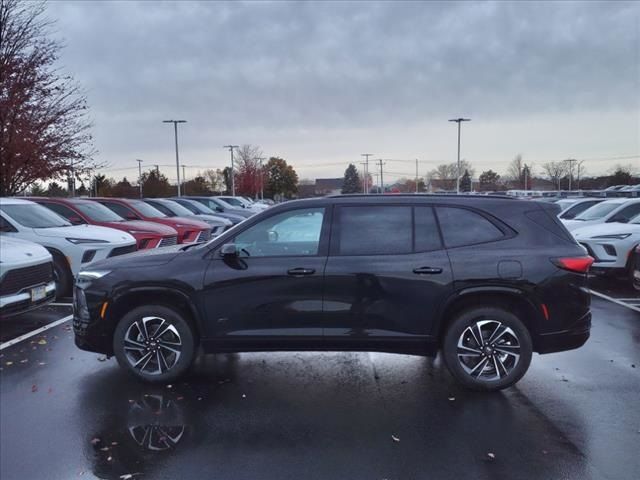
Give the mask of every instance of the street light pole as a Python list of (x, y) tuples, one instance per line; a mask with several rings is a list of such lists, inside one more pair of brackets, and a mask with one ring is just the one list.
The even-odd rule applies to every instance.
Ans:
[(458, 195), (460, 192), (460, 182), (461, 172), (460, 159), (461, 127), (461, 123), (466, 121), (470, 121), (471, 119), (464, 118), (460, 117), (461, 118), (451, 119), (448, 121), (452, 122), (456, 122), (458, 125), (457, 151), (457, 170), (456, 191)]
[(186, 120), (164, 120), (163, 123), (173, 123), (174, 127), (175, 150), (176, 156), (176, 161), (177, 183), (177, 194), (179, 198), (181, 196), (180, 179), (179, 153), (178, 150), (178, 131), (177, 127), (178, 123), (186, 123)]
[(231, 173), (230, 171), (231, 179), (231, 187), (232, 191), (230, 195), (235, 196), (234, 164), (234, 158), (233, 153), (234, 149), (239, 148), (239, 146), (237, 145), (226, 145), (222, 147), (224, 148), (228, 148), (230, 150), (231, 162)]
[(139, 177), (138, 181), (139, 185), (139, 197), (142, 198), (143, 196), (142, 176), (141, 175), (141, 163), (144, 161), (140, 159), (136, 159), (139, 165)]

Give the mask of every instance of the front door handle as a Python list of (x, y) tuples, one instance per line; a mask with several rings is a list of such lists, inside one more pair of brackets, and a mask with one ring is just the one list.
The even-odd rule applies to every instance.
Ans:
[(432, 267), (419, 267), (414, 269), (413, 268), (413, 273), (418, 274), (438, 274), (442, 273), (443, 269), (442, 268)]
[(311, 275), (315, 273), (315, 269), (298, 267), (299, 268), (294, 268), (290, 269), (287, 271), (288, 275), (298, 277), (298, 276), (302, 276)]

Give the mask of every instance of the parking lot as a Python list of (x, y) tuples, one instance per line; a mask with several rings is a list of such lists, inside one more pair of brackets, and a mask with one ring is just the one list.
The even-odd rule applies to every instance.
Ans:
[[(637, 447), (640, 437), (640, 413), (636, 405), (640, 394), (640, 315), (635, 310), (595, 296), (593, 302), (592, 339), (580, 350), (534, 357), (530, 371), (517, 386), (497, 394), (470, 393), (455, 383), (439, 359), (372, 353), (258, 353), (201, 357), (187, 381), (158, 388), (135, 381), (117, 367), (115, 360), (80, 351), (73, 345), (69, 305), (62, 303), (2, 321), (0, 427), (3, 443), (0, 453), (0, 477), (4, 479), (38, 478), (57, 479), (86, 478), (239, 478), (346, 478), (379, 479), (422, 478), (530, 478), (634, 479), (640, 469)], [(607, 295), (629, 300), (638, 296), (618, 283), (607, 289), (597, 280), (593, 286)], [(57, 321), (57, 325), (10, 345), (15, 340)]]

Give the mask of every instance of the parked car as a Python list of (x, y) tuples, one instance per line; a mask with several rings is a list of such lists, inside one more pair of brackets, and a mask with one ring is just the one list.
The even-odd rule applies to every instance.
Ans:
[(138, 250), (155, 248), (177, 244), (177, 231), (171, 227), (152, 222), (137, 220), (126, 220), (102, 204), (85, 199), (63, 198), (48, 198), (34, 197), (29, 199), (48, 208), (63, 217), (73, 225), (82, 225), (86, 224), (102, 226), (124, 231), (131, 234), (136, 240)]
[(245, 218), (248, 218), (254, 215), (254, 213), (246, 209), (233, 207), (227, 203), (217, 197), (199, 196), (190, 196), (189, 198), (197, 201), (203, 204), (213, 210), (217, 212), (225, 213), (229, 213), (241, 216)]
[(155, 208), (141, 200), (135, 199), (109, 198), (92, 198), (91, 200), (99, 203), (107, 207), (123, 218), (130, 220), (142, 220), (161, 224), (172, 228), (178, 232), (178, 244), (200, 242), (209, 240), (211, 235), (211, 229), (207, 223), (191, 219), (179, 217), (169, 217)]
[(51, 255), (44, 247), (29, 241), (14, 239), (0, 233), (0, 318), (16, 315), (51, 302), (55, 297), (55, 283), (53, 273), (53, 260)]
[(255, 204), (247, 200), (246, 198), (238, 196), (219, 196), (215, 197), (225, 202), (235, 208), (246, 209), (255, 213), (258, 213), (268, 208), (268, 206), (263, 204)]
[(592, 225), (603, 223), (627, 223), (634, 217), (640, 213), (640, 199), (620, 198), (614, 198), (599, 203), (589, 208), (577, 216), (572, 220), (562, 220), (566, 228), (570, 231)]
[(216, 236), (232, 226), (232, 222), (224, 218), (213, 215), (197, 215), (193, 213), (188, 209), (173, 200), (157, 198), (149, 198), (143, 200), (148, 204), (162, 212), (168, 217), (176, 217), (189, 218), (194, 220), (206, 222), (211, 227), (211, 236)]
[(0, 203), (0, 230), (2, 234), (13, 238), (35, 242), (46, 248), (53, 257), (56, 290), (59, 297), (68, 296), (71, 292), (73, 277), (80, 271), (81, 267), (93, 261), (100, 260), (136, 251), (136, 240), (128, 233), (100, 226), (84, 225), (73, 226), (67, 220), (48, 209), (31, 201), (11, 198), (1, 198)]
[(191, 198), (177, 197), (173, 197), (172, 200), (173, 200), (189, 210), (195, 215), (213, 215), (227, 219), (234, 225), (243, 221), (246, 217), (222, 211), (215, 211), (197, 200)]
[(635, 289), (640, 291), (640, 244), (635, 248), (632, 262), (633, 266), (631, 273), (631, 281), (632, 285)]
[(560, 207), (561, 211), (557, 216), (561, 219), (568, 220), (573, 219), (582, 212), (603, 201), (604, 201), (604, 198), (569, 198), (565, 199), (557, 200), (556, 204)]
[(125, 260), (113, 259), (86, 269), (78, 278), (74, 317), (75, 342), (78, 348), (115, 356), (120, 365), (138, 378), (150, 382), (171, 382), (186, 372), (200, 347), (206, 352), (309, 350), (382, 351), (434, 356), (440, 349), (453, 376), (469, 388), (494, 391), (515, 384), (527, 371), (533, 352), (546, 353), (581, 347), (589, 338), (591, 313), (586, 273), (593, 260), (558, 221), (556, 205), (485, 196), (398, 195), (381, 196), (337, 196), (285, 202), (255, 216), (205, 244), (177, 248), (163, 254), (130, 256)]
[(594, 260), (591, 270), (593, 273), (612, 274), (622, 274), (629, 275), (633, 267), (631, 257), (636, 246), (640, 244), (640, 214), (627, 223), (603, 223), (577, 229), (571, 232), (577, 241), (585, 247)]

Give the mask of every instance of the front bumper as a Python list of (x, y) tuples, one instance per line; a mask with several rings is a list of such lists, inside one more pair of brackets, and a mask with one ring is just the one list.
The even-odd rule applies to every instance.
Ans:
[(36, 301), (32, 301), (30, 290), (0, 297), (0, 315), (3, 317), (13, 316), (44, 305), (49, 303), (55, 299), (55, 282), (52, 281), (45, 285), (45, 297)]
[(590, 337), (591, 321), (591, 312), (588, 312), (571, 326), (569, 329), (556, 332), (553, 332), (539, 335), (536, 342), (535, 349), (540, 354), (571, 350), (578, 348), (585, 344)]

